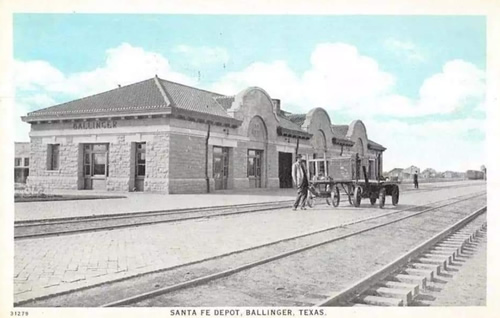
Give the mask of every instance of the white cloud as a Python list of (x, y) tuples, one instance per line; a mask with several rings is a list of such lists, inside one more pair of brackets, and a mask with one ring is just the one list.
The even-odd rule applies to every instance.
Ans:
[(285, 61), (275, 61), (270, 63), (256, 62), (241, 71), (227, 74), (210, 88), (227, 94), (236, 94), (243, 89), (250, 86), (258, 86), (263, 88), (273, 97), (282, 99), (288, 109), (297, 111), (309, 109), (313, 107), (323, 107), (328, 110), (333, 110), (362, 107), (361, 102), (366, 102), (376, 97), (382, 96), (391, 90), (395, 80), (391, 74), (382, 71), (374, 59), (360, 55), (355, 46), (339, 43), (333, 44), (319, 44), (311, 54), (311, 68), (301, 76), (295, 73)]
[(183, 54), (186, 62), (195, 67), (199, 67), (204, 66), (211, 64), (226, 64), (229, 60), (229, 54), (225, 48), (217, 47), (211, 47), (205, 46), (197, 47), (186, 45), (177, 45), (173, 50), (173, 52)]
[(468, 102), (473, 102), (478, 106), (483, 102), (485, 94), (485, 72), (479, 69), (472, 64), (461, 60), (454, 60), (446, 63), (443, 67), (443, 71), (430, 77), (425, 80), (420, 89), (420, 99), (417, 106), (417, 112), (425, 114), (428, 113), (433, 113), (437, 110), (442, 113), (450, 113), (462, 107)]
[(170, 65), (168, 60), (160, 54), (146, 51), (141, 48), (126, 43), (106, 51), (106, 58), (104, 66), (95, 69), (91, 71), (74, 73), (67, 76), (45, 61), (16, 61), (15, 79), (17, 88), (23, 90), (37, 87), (46, 92), (62, 93), (67, 94), (76, 98), (93, 94), (117, 87), (118, 84), (125, 85), (151, 78), (156, 74), (161, 77), (188, 85), (196, 85), (195, 80), (181, 73), (174, 71)]
[(365, 117), (377, 114), (398, 117), (411, 117), (438, 114), (449, 114), (463, 107), (468, 103), (472, 103), (479, 108), (483, 102), (485, 89), (485, 72), (470, 63), (460, 60), (449, 61), (443, 67), (442, 71), (426, 79), (421, 86), (419, 99), (412, 99), (398, 94), (395, 89), (396, 78), (380, 68), (376, 60), (360, 54), (354, 46), (341, 43), (319, 44), (312, 53), (310, 60), (312, 66), (301, 75), (295, 73), (285, 61), (276, 61), (268, 63), (256, 62), (241, 71), (229, 73), (210, 88), (227, 94), (235, 94), (249, 86), (260, 86), (270, 93), (272, 97), (282, 99), (284, 107), (292, 111), (304, 111), (313, 107), (322, 107), (332, 112), (342, 110), (355, 117)]
[(486, 160), (484, 142), (478, 142), (466, 138), (472, 129), (483, 134), (485, 133), (485, 124), (483, 120), (469, 118), (438, 122), (436, 121), (417, 124), (411, 124), (397, 120), (380, 122), (373, 119), (363, 120), (366, 125), (369, 138), (383, 144), (387, 149), (384, 155), (384, 170), (390, 170), (394, 168), (405, 168), (411, 165), (416, 165), (423, 169), (430, 167), (440, 171), (450, 170), (463, 171), (470, 169), (478, 169)]
[(34, 90), (47, 87), (55, 83), (61, 82), (65, 80), (64, 74), (47, 62), (38, 60), (25, 62), (16, 60), (18, 61), (14, 61), (14, 79), (17, 89), (26, 90)]
[(396, 39), (388, 39), (384, 42), (384, 46), (389, 50), (398, 56), (403, 58), (411, 62), (419, 63), (427, 60), (423, 53), (413, 42), (409, 41), (401, 41)]
[(362, 107), (363, 104), (377, 97), (382, 96), (391, 90), (395, 82), (394, 77), (390, 74), (382, 71), (374, 59), (361, 55), (354, 46), (340, 43), (333, 44), (319, 44), (311, 54), (311, 68), (304, 73), (302, 80), (303, 91), (306, 97), (310, 99), (313, 105), (331, 109), (354, 108)]
[(253, 86), (257, 86), (265, 89), (272, 97), (279, 98), (284, 98), (290, 101), (297, 101), (302, 98), (299, 79), (284, 61), (276, 61), (271, 63), (254, 63), (249, 66), (240, 72), (235, 72), (229, 73), (224, 76), (210, 88), (214, 91), (230, 95), (234, 95), (246, 88)]

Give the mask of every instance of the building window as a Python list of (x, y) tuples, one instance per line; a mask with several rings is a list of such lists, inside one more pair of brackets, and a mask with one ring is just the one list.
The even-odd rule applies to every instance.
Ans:
[(59, 151), (60, 145), (58, 144), (49, 144), (48, 147), (48, 170), (55, 170), (59, 169)]
[(84, 144), (84, 175), (87, 177), (104, 177), (108, 175), (108, 144)]
[(29, 158), (24, 158), (24, 165), (25, 167), (29, 167)]
[(140, 177), (144, 177), (145, 176), (146, 168), (146, 144), (144, 143), (137, 143), (136, 146), (136, 153), (137, 157), (136, 162), (136, 176)]
[(21, 166), (21, 158), (15, 158), (15, 167), (17, 167)]
[(248, 150), (247, 175), (249, 177), (253, 177), (260, 178), (261, 176), (261, 169), (262, 151), (258, 150)]

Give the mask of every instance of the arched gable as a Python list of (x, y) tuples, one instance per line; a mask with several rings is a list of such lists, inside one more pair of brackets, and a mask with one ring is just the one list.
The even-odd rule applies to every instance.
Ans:
[(315, 150), (322, 152), (326, 152), (327, 150), (327, 141), (326, 136), (323, 130), (319, 129), (314, 134), (311, 143)]
[(354, 147), (354, 151), (359, 154), (363, 156), (363, 155), (367, 154), (368, 150), (367, 148), (368, 144), (368, 139), (365, 124), (360, 120), (354, 120), (350, 125), (346, 137), (350, 140), (355, 143)]
[(317, 107), (318, 108), (314, 108), (307, 113), (304, 123), (302, 124), (302, 128), (309, 132), (313, 132), (311, 131), (321, 127), (314, 127), (317, 126), (321, 126), (322, 129), (325, 130), (323, 126), (325, 126), (329, 128), (331, 127), (331, 121), (328, 113), (323, 108)]
[(261, 105), (268, 108), (266, 110), (273, 114), (273, 116), (278, 123), (279, 121), (278, 116), (276, 110), (276, 108), (269, 94), (263, 89), (259, 87), (248, 87), (236, 95), (234, 100), (231, 106), (227, 112), (234, 117), (236, 113), (240, 112), (246, 103), (247, 100), (253, 95), (261, 95), (259, 99)]

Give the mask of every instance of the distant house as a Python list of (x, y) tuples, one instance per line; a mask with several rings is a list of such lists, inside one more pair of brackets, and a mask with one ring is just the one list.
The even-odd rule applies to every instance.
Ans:
[(420, 174), (420, 168), (417, 167), (412, 165), (413, 166), (411, 166), (407, 168), (402, 171), (402, 178), (405, 179), (412, 179), (414, 174)]
[(401, 176), (401, 174), (403, 170), (402, 168), (395, 168), (393, 169), (387, 173), (387, 177), (392, 181), (397, 181), (402, 179)]
[(15, 142), (15, 147), (14, 170), (14, 179), (15, 183), (26, 183), (26, 180), (29, 174), (30, 156), (30, 142)]
[(443, 177), (446, 178), (457, 178), (458, 176), (456, 172), (452, 171), (446, 171), (443, 173)]
[(438, 174), (437, 174), (436, 170), (435, 170), (431, 168), (427, 168), (421, 172), (421, 177), (425, 179), (434, 178), (436, 178)]

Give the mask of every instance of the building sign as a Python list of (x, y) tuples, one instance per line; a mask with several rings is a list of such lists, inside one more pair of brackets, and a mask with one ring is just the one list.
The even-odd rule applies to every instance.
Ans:
[(73, 129), (77, 130), (90, 129), (99, 129), (116, 128), (117, 124), (117, 121), (107, 120), (109, 121), (91, 121), (77, 122), (73, 123)]

